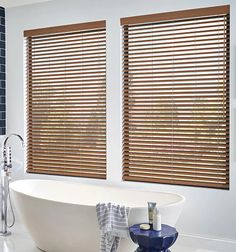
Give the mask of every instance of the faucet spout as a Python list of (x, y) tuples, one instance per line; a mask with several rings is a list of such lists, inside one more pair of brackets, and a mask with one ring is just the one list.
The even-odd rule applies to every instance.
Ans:
[(24, 147), (24, 141), (22, 137), (18, 134), (13, 133), (5, 137), (4, 141), (3, 142), (2, 154), (3, 158), (4, 166), (3, 164), (3, 169), (6, 173), (8, 171), (9, 173), (11, 166), (12, 168), (11, 159), (11, 148), (6, 146), (9, 139), (13, 136), (15, 136), (20, 139), (21, 142), (23, 147)]
[(14, 133), (13, 133), (9, 135), (4, 139), (3, 146), (3, 148), (6, 148), (6, 145), (9, 139), (13, 136), (15, 136), (19, 138), (22, 144), (22, 147), (24, 147), (24, 141), (22, 137), (18, 134)]

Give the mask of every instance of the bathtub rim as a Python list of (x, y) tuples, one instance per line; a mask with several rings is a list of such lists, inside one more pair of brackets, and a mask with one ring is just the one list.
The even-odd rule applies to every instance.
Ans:
[[(62, 201), (53, 199), (49, 199), (42, 197), (36, 196), (14, 189), (14, 184), (16, 184), (25, 181), (39, 181), (46, 182), (50, 181), (57, 182), (61, 182), (66, 184), (70, 184), (72, 183), (76, 185), (77, 184), (88, 185), (94, 187), (99, 187), (112, 188), (120, 190), (124, 190), (140, 192), (147, 193), (160, 193), (172, 195), (176, 195), (181, 199), (175, 202), (160, 205), (161, 209), (163, 207), (167, 208), (168, 207), (172, 207), (176, 205), (180, 205), (184, 203), (186, 200), (185, 196), (181, 195), (181, 194), (163, 191), (149, 191), (139, 190), (132, 188), (125, 188), (116, 186), (108, 185), (98, 185), (87, 183), (71, 181), (67, 181), (50, 179), (31, 179), (25, 178), (27, 179), (21, 179), (15, 180), (9, 183), (9, 189), (20, 194), (31, 198), (43, 200), (47, 201), (52, 202), (63, 204), (73, 205), (91, 207), (96, 207), (96, 205), (90, 204), (78, 204), (78, 203)], [(135, 208), (136, 209), (146, 209), (146, 207), (131, 207), (131, 209)]]

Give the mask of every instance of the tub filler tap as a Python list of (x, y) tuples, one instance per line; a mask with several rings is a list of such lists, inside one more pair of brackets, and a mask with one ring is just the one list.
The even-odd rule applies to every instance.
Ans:
[[(3, 141), (2, 155), (3, 157), (3, 164), (1, 170), (1, 183), (0, 187), (1, 191), (1, 200), (0, 204), (1, 210), (1, 219), (0, 232), (0, 236), (6, 236), (12, 234), (6, 229), (14, 225), (14, 219), (15, 219), (11, 203), (9, 192), (9, 182), (11, 178), (11, 170), (12, 166), (11, 155), (11, 147), (7, 147), (7, 143), (9, 139), (13, 136), (15, 136), (19, 138), (22, 144), (23, 147), (24, 145), (24, 141), (22, 137), (18, 134), (13, 133), (5, 137)], [(7, 221), (7, 210), (8, 196), (9, 198), (10, 204), (13, 216), (13, 224), (10, 226), (8, 226)]]

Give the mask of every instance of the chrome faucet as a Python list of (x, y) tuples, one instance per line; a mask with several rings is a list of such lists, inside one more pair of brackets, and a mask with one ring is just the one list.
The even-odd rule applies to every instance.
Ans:
[(3, 154), (4, 168), (3, 166), (4, 171), (9, 172), (10, 172), (10, 168), (12, 168), (11, 157), (11, 147), (8, 147), (6, 146), (9, 139), (13, 136), (15, 136), (19, 138), (22, 144), (22, 147), (24, 147), (24, 141), (22, 137), (18, 134), (12, 133), (14, 134), (11, 134), (5, 137), (4, 141), (3, 142)]
[[(13, 136), (15, 136), (19, 138), (22, 144), (23, 147), (24, 145), (24, 141), (22, 137), (18, 134), (13, 133), (5, 137), (3, 143), (2, 156), (3, 154), (3, 166), (1, 170), (1, 200), (0, 204), (1, 210), (1, 223), (0, 236), (6, 236), (12, 234), (6, 229), (8, 228), (7, 221), (7, 205), (9, 193), (9, 182), (11, 178), (11, 170), (12, 166), (11, 155), (11, 147), (7, 147), (7, 143), (9, 139)], [(14, 214), (13, 212), (13, 216), (14, 218)], [(13, 220), (13, 224), (14, 226), (14, 222)]]

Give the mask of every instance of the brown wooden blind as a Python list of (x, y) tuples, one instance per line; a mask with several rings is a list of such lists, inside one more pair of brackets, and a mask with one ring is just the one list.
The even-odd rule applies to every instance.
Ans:
[(123, 30), (123, 97), (124, 101), (123, 108), (123, 180), (197, 186), (228, 189), (229, 185), (229, 6), (217, 7), (135, 17), (121, 19)]
[(27, 49), (28, 101), (28, 112), (27, 125), (28, 133), (27, 172), (37, 173), (74, 176), (106, 179), (106, 34), (105, 21), (95, 22), (47, 28), (25, 31), (24, 34), (26, 38)]

